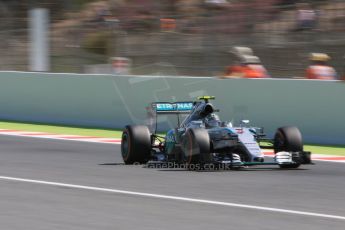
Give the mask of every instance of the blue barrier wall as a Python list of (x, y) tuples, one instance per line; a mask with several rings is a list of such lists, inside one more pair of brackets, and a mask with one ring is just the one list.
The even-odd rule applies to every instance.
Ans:
[(9, 120), (107, 128), (123, 128), (126, 124), (139, 123), (145, 123), (146, 113), (145, 107), (152, 101), (167, 101), (192, 100), (201, 95), (213, 95), (217, 97), (213, 104), (221, 110), (220, 115), (223, 120), (232, 120), (236, 123), (241, 119), (250, 119), (252, 125), (263, 126), (268, 134), (272, 135), (277, 127), (288, 125), (296, 125), (301, 129), (305, 142), (327, 144), (345, 144), (345, 86), (344, 82), (328, 81), (265, 79), (228, 79), (224, 80), (212, 78), (184, 77), (161, 77), (93, 75), (36, 73), (11, 72), (0, 72), (0, 119)]

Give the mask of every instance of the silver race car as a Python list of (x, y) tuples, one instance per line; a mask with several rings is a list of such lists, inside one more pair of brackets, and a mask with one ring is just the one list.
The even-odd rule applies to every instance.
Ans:
[[(242, 120), (239, 126), (234, 127), (231, 122), (221, 121), (217, 115), (217, 111), (210, 102), (215, 97), (209, 96), (198, 97), (198, 101), (176, 102), (152, 102), (148, 108), (149, 122), (148, 126), (140, 125), (129, 125), (125, 127), (122, 135), (121, 150), (123, 159), (126, 164), (133, 164), (138, 163), (150, 166), (167, 167), (184, 167), (197, 170), (208, 169), (223, 169), (240, 168), (245, 166), (260, 165), (277, 165), (281, 168), (297, 168), (302, 164), (311, 164), (311, 153), (303, 150), (302, 136), (298, 128), (291, 126), (282, 127), (277, 129), (273, 139), (268, 139), (264, 133), (263, 128), (251, 127), (248, 120)], [(170, 129), (164, 136), (157, 133), (157, 118), (162, 115), (173, 115), (177, 116), (177, 125), (174, 129)], [(270, 149), (274, 150), (274, 157), (267, 162), (262, 149)], [(184, 119), (180, 118), (184, 115)]]

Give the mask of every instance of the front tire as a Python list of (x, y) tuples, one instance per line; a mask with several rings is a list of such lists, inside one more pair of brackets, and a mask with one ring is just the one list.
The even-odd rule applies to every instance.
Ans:
[(134, 126), (126, 126), (122, 135), (121, 150), (122, 157), (126, 165), (135, 164), (133, 163), (145, 164), (149, 160), (151, 149), (151, 137), (149, 129), (145, 126), (141, 125), (136, 125)]
[(200, 168), (203, 164), (207, 163), (211, 163), (212, 158), (210, 150), (210, 140), (209, 135), (207, 131), (203, 129), (188, 129), (185, 133), (184, 137), (182, 141), (182, 147), (185, 161), (188, 165), (199, 164), (200, 164)]
[[(302, 136), (298, 128), (293, 126), (285, 126), (287, 127), (282, 127), (277, 130), (274, 137), (274, 151), (275, 153), (283, 151), (290, 152), (302, 152), (303, 150), (303, 145)], [(280, 165), (280, 168), (298, 168), (300, 165), (300, 163), (294, 163), (296, 164), (286, 165)]]

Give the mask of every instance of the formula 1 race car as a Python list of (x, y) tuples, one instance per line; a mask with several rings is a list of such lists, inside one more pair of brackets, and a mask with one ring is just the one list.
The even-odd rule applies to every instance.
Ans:
[[(221, 121), (216, 113), (217, 111), (209, 101), (216, 98), (210, 96), (198, 97), (199, 101), (175, 102), (156, 102), (149, 104), (148, 111), (150, 124), (148, 126), (140, 125), (127, 125), (122, 133), (121, 152), (125, 164), (133, 164), (137, 163), (150, 165), (165, 164), (165, 167), (174, 167), (183, 165), (191, 169), (238, 168), (254, 165), (277, 165), (281, 168), (297, 168), (302, 164), (311, 164), (311, 153), (303, 151), (302, 137), (298, 128), (291, 126), (282, 127), (277, 129), (273, 139), (268, 139), (264, 133), (262, 128), (248, 126), (249, 120), (242, 120), (238, 127), (233, 127), (232, 123)], [(164, 135), (157, 134), (157, 119), (158, 115), (176, 115), (178, 124), (176, 128), (170, 130)], [(267, 148), (274, 149), (274, 158), (270, 162), (266, 162), (262, 149)], [(185, 114), (184, 120), (180, 123), (180, 115)]]

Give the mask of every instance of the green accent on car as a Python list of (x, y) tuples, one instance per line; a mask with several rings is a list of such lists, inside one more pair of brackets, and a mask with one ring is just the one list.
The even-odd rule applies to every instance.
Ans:
[(165, 140), (165, 152), (169, 155), (174, 150), (176, 141), (175, 138), (175, 132), (174, 130), (170, 130), (166, 135)]
[(215, 98), (215, 96), (201, 96), (196, 98), (199, 100), (214, 100)]

